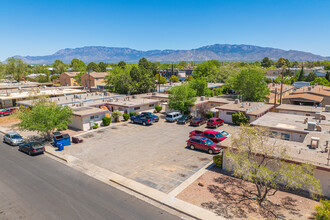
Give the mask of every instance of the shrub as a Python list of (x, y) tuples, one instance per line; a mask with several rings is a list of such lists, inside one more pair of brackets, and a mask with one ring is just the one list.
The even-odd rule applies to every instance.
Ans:
[(122, 113), (119, 111), (117, 110), (112, 113), (112, 117), (114, 118), (117, 123), (118, 121), (120, 116), (122, 116)]
[(315, 208), (316, 213), (315, 218), (317, 220), (329, 220), (330, 218), (330, 201), (328, 200), (322, 200), (321, 198), (320, 203), (321, 203), (320, 205), (316, 205)]
[(102, 120), (103, 125), (105, 126), (109, 126), (111, 122), (111, 118), (109, 117), (103, 117)]
[(175, 83), (176, 82), (180, 81), (179, 80), (179, 78), (177, 76), (173, 75), (170, 77), (170, 81)]
[(162, 109), (162, 106), (155, 106), (155, 109), (158, 114)]
[(232, 116), (232, 122), (237, 125), (246, 124), (249, 122), (249, 117), (247, 116), (243, 113), (239, 111), (239, 112), (234, 113)]
[(95, 123), (93, 127), (93, 129), (97, 129), (98, 127), (98, 123)]
[(214, 113), (213, 112), (210, 112), (206, 113), (206, 118), (210, 119), (210, 118), (214, 117)]
[(138, 114), (135, 112), (130, 112), (129, 115), (130, 117), (135, 116)]
[(123, 114), (123, 117), (126, 122), (130, 117), (130, 115), (128, 114)]
[(223, 155), (221, 152), (220, 154), (213, 157), (213, 161), (215, 166), (221, 168), (222, 170), (222, 165)]

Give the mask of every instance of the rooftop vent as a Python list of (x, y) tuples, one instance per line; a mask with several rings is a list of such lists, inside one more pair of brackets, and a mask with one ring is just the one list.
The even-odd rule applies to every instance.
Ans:
[(311, 140), (310, 147), (314, 149), (318, 148), (319, 144), (320, 138), (316, 137), (311, 137)]
[(307, 129), (313, 131), (316, 129), (316, 122), (308, 122), (307, 125)]
[(321, 117), (321, 113), (320, 112), (316, 112), (315, 115), (315, 117), (318, 121)]
[(312, 89), (312, 87), (310, 86), (308, 86), (308, 91), (311, 91)]
[[(235, 102), (233, 103), (238, 104), (239, 103), (239, 99), (235, 99)], [(329, 108), (330, 110), (330, 105)]]
[(330, 112), (330, 105), (325, 105), (325, 110), (326, 112)]
[(205, 96), (201, 96), (200, 99), (202, 101), (206, 100), (205, 99)]

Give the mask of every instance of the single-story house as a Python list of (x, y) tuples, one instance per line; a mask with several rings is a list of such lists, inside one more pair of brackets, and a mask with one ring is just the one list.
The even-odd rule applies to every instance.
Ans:
[(80, 130), (86, 131), (91, 129), (94, 125), (96, 122), (100, 126), (102, 122), (102, 118), (107, 114), (109, 114), (109, 111), (105, 109), (98, 108), (92, 107), (79, 107), (75, 108), (71, 108), (73, 109), (72, 121), (69, 125), (69, 127)]

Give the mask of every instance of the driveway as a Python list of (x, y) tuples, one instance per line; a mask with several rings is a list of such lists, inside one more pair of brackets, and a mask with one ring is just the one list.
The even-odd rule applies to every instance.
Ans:
[(166, 193), (170, 192), (197, 171), (211, 161), (213, 156), (203, 152), (190, 150), (186, 148), (186, 142), (189, 136), (189, 132), (196, 129), (205, 130), (205, 126), (199, 128), (191, 127), (187, 125), (178, 125), (175, 123), (168, 123), (161, 119), (160, 122), (150, 126), (143, 126), (135, 124), (126, 124), (86, 134), (79, 137), (84, 139), (83, 143), (66, 147), (65, 152), (81, 159), (129, 178)]

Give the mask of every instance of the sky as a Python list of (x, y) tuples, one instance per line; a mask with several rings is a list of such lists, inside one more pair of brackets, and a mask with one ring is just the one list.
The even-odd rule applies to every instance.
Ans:
[(119, 0), (115, 1), (109, 0), (90, 1), (86, 0), (54, 0), (50, 1), (40, 0), (0, 0), (0, 19), (1, 23), (0, 42), (0, 61), (15, 55), (29, 56), (50, 55), (61, 49), (89, 46), (127, 47), (140, 50), (163, 49), (191, 49), (214, 44), (246, 44), (278, 48), (287, 50), (291, 49), (304, 51), (325, 56), (330, 56), (330, 0), (210, 0)]

